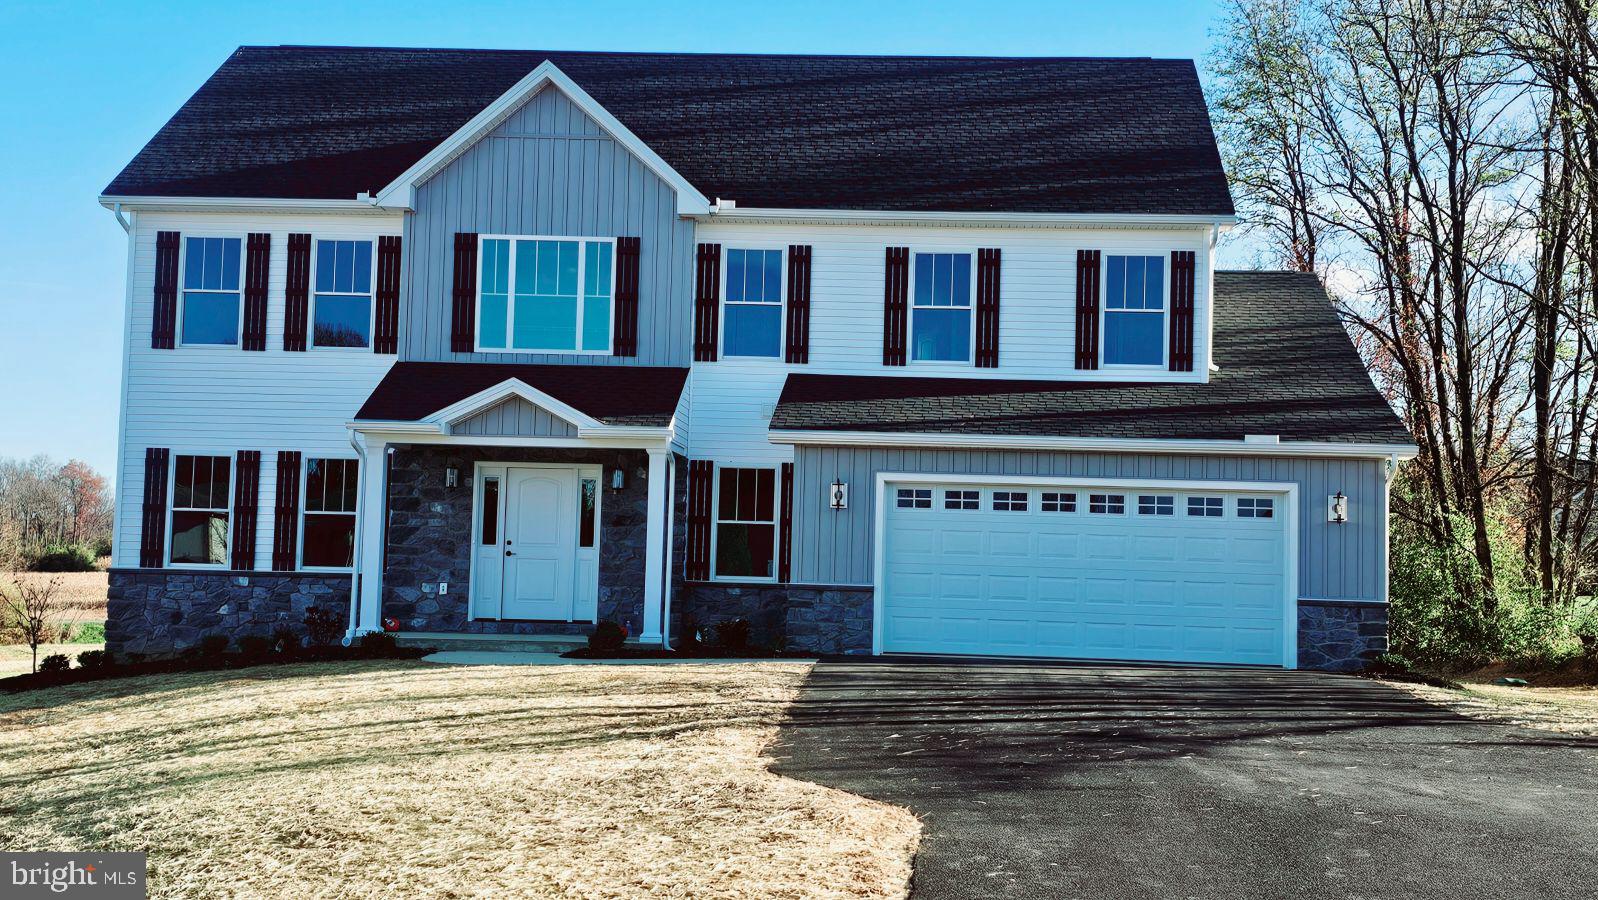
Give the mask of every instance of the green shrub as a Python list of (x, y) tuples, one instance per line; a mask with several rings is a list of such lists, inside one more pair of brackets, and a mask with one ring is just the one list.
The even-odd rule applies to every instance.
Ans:
[(77, 661), (80, 668), (87, 669), (97, 669), (108, 665), (110, 661), (109, 656), (105, 650), (89, 650), (78, 654)]
[(47, 547), (30, 561), (29, 568), (37, 572), (90, 572), (96, 569), (96, 558), (92, 548), (79, 544), (64, 544)]
[(715, 628), (715, 642), (718, 646), (730, 650), (742, 650), (748, 648), (750, 635), (750, 624), (746, 619), (738, 618), (719, 623)]
[(39, 672), (64, 672), (70, 669), (70, 662), (67, 656), (63, 654), (50, 654), (39, 663)]
[(72, 632), (69, 642), (76, 643), (105, 643), (105, 624), (101, 622), (84, 622), (76, 624)]
[(96, 539), (92, 547), (94, 555), (98, 559), (108, 557), (113, 554), (113, 547), (111, 539), (108, 536)]
[(627, 635), (625, 629), (614, 621), (605, 620), (596, 624), (595, 628), (588, 636), (588, 647), (593, 650), (608, 651), (618, 650), (624, 645)]
[(312, 606), (305, 611), (304, 622), (312, 646), (322, 647), (331, 645), (339, 640), (344, 630), (342, 619), (337, 613), (319, 606)]
[(240, 654), (249, 659), (262, 659), (272, 654), (274, 642), (270, 638), (260, 635), (245, 635), (238, 639), (238, 647)]
[(293, 629), (286, 627), (279, 627), (273, 631), (270, 639), (274, 651), (286, 655), (294, 655), (302, 646), (300, 635)]
[(194, 649), (200, 656), (213, 658), (221, 656), (227, 651), (230, 641), (227, 635), (207, 635), (202, 637)]
[(386, 632), (369, 632), (362, 635), (359, 640), (358, 646), (361, 651), (375, 656), (390, 656), (397, 650), (397, 642), (394, 635)]

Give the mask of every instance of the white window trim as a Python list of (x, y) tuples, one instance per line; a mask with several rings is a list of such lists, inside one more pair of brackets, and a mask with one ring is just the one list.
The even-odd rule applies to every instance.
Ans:
[[(1156, 493), (1138, 493), (1134, 498), (1137, 515), (1158, 518), (1177, 518), (1179, 514), (1178, 507), (1182, 506), (1180, 494), (1168, 493), (1154, 492)], [(1160, 500), (1164, 498), (1170, 498), (1170, 512), (1166, 513), (1159, 512), (1161, 505)], [(1152, 512), (1143, 512), (1145, 496), (1151, 500)]]
[[(1083, 496), (1082, 491), (1057, 488), (1053, 490), (1044, 490), (1039, 492), (1038, 505), (1038, 512), (1050, 516), (1073, 516), (1085, 514)], [(1047, 502), (1051, 502), (1062, 505), (1068, 503), (1073, 507), (1068, 510), (1045, 510), (1042, 505)], [(1056, 500), (1050, 501), (1043, 497), (1047, 494), (1052, 494), (1056, 496)]]
[[(185, 232), (180, 234), (177, 279), (178, 287), (175, 326), (177, 346), (190, 349), (226, 351), (242, 351), (242, 339), (244, 324), (243, 295), (247, 282), (248, 252), (248, 235), (226, 232)], [(233, 344), (191, 343), (186, 341), (184, 312), (187, 300), (186, 275), (187, 249), (190, 238), (214, 238), (237, 239), (239, 243), (239, 288), (236, 292), (222, 291), (195, 291), (214, 295), (235, 294), (238, 302), (237, 327)]]
[[(375, 326), (378, 253), (378, 241), (376, 237), (337, 236), (327, 238), (316, 234), (312, 241), (309, 281), (310, 307), (308, 321), (308, 335), (307, 346), (309, 350), (342, 353), (371, 353), (375, 335)], [(331, 291), (325, 292), (329, 297), (344, 298), (366, 298), (369, 303), (369, 315), (365, 346), (355, 347), (321, 346), (315, 340), (316, 310), (320, 294), (316, 289), (316, 280), (319, 256), (318, 247), (322, 240), (337, 242), (365, 242), (371, 245), (371, 271), (369, 277), (370, 292), (366, 294)]]
[[(617, 238), (596, 236), (493, 234), (480, 234), (478, 238), (475, 280), (476, 284), (474, 335), (474, 352), (505, 355), (524, 354), (572, 356), (613, 356), (616, 297)], [(514, 340), (515, 304), (516, 295), (515, 281), (517, 242), (522, 241), (563, 241), (578, 243), (577, 304), (574, 343), (578, 349), (532, 349), (512, 347), (492, 348), (482, 346), (483, 286), (482, 270), (483, 246), (489, 240), (507, 240), (509, 244), (506, 326), (506, 342), (509, 346)], [(581, 350), (584, 318), (587, 300), (585, 295), (586, 279), (586, 243), (603, 243), (611, 245), (611, 262), (609, 306), (610, 312), (605, 348), (601, 350)]]
[[(1277, 505), (1274, 497), (1246, 496), (1241, 496), (1236, 498), (1233, 504), (1234, 517), (1240, 519), (1277, 519)], [(1251, 507), (1248, 515), (1243, 514), (1241, 504), (1242, 500), (1254, 501), (1256, 505)], [(1256, 504), (1260, 501), (1270, 504), (1263, 508), (1269, 510), (1269, 515), (1262, 516), (1258, 514), (1262, 508)]]
[(304, 564), (305, 545), (305, 525), (308, 515), (348, 515), (354, 519), (355, 534), (358, 542), (360, 531), (360, 492), (357, 480), (356, 509), (350, 512), (329, 513), (309, 511), (307, 503), (309, 464), (312, 459), (353, 461), (361, 466), (361, 461), (357, 456), (341, 455), (312, 455), (304, 452), (300, 461), (296, 561), (299, 571), (314, 572), (349, 573), (354, 571), (354, 565), (345, 567), (309, 566)]
[[(1182, 508), (1179, 515), (1185, 518), (1195, 518), (1204, 519), (1227, 518), (1227, 507), (1225, 494), (1218, 494), (1191, 493), (1182, 495), (1179, 499), (1179, 503)], [(1207, 510), (1211, 508), (1206, 503), (1200, 507), (1206, 511), (1199, 514), (1192, 513), (1190, 503), (1195, 500), (1205, 501), (1212, 500), (1220, 500), (1220, 515), (1210, 515)]]
[[(785, 362), (788, 277), (788, 252), (785, 245), (777, 246), (754, 243), (740, 243), (735, 246), (730, 244), (723, 244), (720, 265), (720, 312), (718, 342), (719, 358), (726, 359)], [(778, 300), (775, 305), (779, 312), (779, 329), (776, 353), (770, 356), (729, 354), (726, 349), (727, 327), (727, 310), (729, 306), (772, 306), (773, 304), (728, 300), (727, 284), (730, 276), (729, 253), (734, 250), (745, 251), (777, 251), (779, 255), (779, 274), (780, 278)]]
[[(780, 564), (782, 505), (781, 467), (764, 464), (742, 464), (734, 462), (724, 464), (717, 462), (713, 469), (710, 562), (710, 581), (715, 582), (742, 583), (777, 583)], [(773, 575), (768, 577), (748, 576), (723, 576), (718, 574), (716, 566), (720, 524), (740, 524), (763, 525), (768, 523), (756, 520), (720, 519), (721, 473), (723, 469), (754, 469), (771, 471), (773, 475), (773, 518), (770, 524), (773, 529), (772, 561)]]
[[(934, 508), (955, 512), (982, 512), (982, 494), (980, 490), (965, 488), (943, 488), (941, 498), (935, 497)], [(959, 498), (954, 498), (960, 505), (953, 507), (948, 506), (952, 494), (960, 494)], [(963, 504), (975, 502), (976, 506), (967, 506)], [(967, 497), (966, 494), (973, 494), (975, 497)], [(942, 502), (941, 505), (937, 502), (940, 498)]]
[[(1130, 516), (1136, 504), (1136, 497), (1130, 492), (1123, 489), (1108, 489), (1100, 492), (1105, 498), (1104, 504), (1107, 508), (1105, 512), (1095, 512), (1092, 508), (1094, 491), (1088, 491), (1083, 494), (1083, 499), (1079, 506), (1089, 516)], [(1110, 498), (1118, 496), (1121, 498), (1121, 512), (1107, 511), (1114, 505)]]
[[(1114, 252), (1106, 251), (1101, 253), (1102, 265), (1099, 281), (1099, 370), (1137, 372), (1168, 371), (1170, 358), (1170, 337), (1169, 316), (1171, 312), (1171, 286), (1173, 250), (1160, 250), (1118, 249)], [(1157, 256), (1163, 259), (1162, 307), (1159, 313), (1161, 320), (1161, 361), (1157, 364), (1107, 364), (1107, 324), (1110, 311), (1107, 305), (1108, 280), (1107, 275), (1108, 261), (1111, 256), (1128, 257), (1144, 257)], [(1153, 314), (1148, 310), (1113, 310), (1118, 313)]]
[[(908, 262), (909, 272), (907, 282), (908, 293), (905, 354), (907, 365), (952, 368), (973, 368), (975, 364), (975, 345), (977, 329), (975, 302), (978, 277), (978, 254), (975, 249), (959, 248), (921, 248), (911, 247)], [(918, 254), (965, 255), (970, 258), (970, 272), (968, 305), (964, 307), (946, 306), (921, 306), (916, 303), (916, 258)], [(914, 355), (915, 341), (915, 309), (958, 309), (962, 308), (969, 312), (968, 357), (964, 360), (917, 360)]]
[[(1041, 510), (1041, 501), (1035, 507), (1031, 490), (1021, 490), (1011, 487), (989, 490), (988, 494), (988, 512), (1019, 513), (1032, 513)], [(997, 504), (1001, 502), (1013, 504), (1019, 502), (1023, 505), (1018, 510), (1011, 504), (1001, 509)], [(1007, 494), (1006, 498), (1001, 501), (998, 496), (1001, 493)], [(1019, 495), (1019, 501), (1016, 496)]]
[[(169, 453), (166, 504), (166, 531), (163, 552), (164, 568), (195, 569), (224, 571), (231, 569), (234, 530), (237, 522), (235, 489), (237, 477), (238, 453), (233, 450), (183, 450), (171, 449)], [(173, 528), (174, 514), (180, 509), (175, 505), (176, 489), (176, 464), (180, 456), (203, 457), (227, 457), (230, 461), (227, 485), (227, 534), (224, 550), (224, 560), (220, 563), (173, 562), (172, 548), (175, 535)], [(183, 507), (181, 511), (215, 511), (208, 508)]]

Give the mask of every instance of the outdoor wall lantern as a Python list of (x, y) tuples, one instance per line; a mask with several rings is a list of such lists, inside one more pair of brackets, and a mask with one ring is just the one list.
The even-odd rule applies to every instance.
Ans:
[(847, 508), (848, 490), (848, 485), (840, 480), (836, 480), (830, 485), (829, 498), (830, 509), (841, 510)]
[(610, 485), (612, 491), (617, 492), (623, 490), (625, 483), (625, 474), (623, 468), (618, 467), (613, 470)]
[(1348, 522), (1348, 499), (1340, 490), (1328, 498), (1328, 522), (1339, 524)]
[(453, 466), (448, 466), (445, 470), (445, 484), (446, 488), (454, 488), (458, 486), (459, 480), (459, 471), (457, 467)]

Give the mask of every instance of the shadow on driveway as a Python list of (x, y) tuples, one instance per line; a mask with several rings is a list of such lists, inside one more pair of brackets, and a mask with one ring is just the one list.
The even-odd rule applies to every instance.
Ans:
[(1598, 742), (1471, 720), (1364, 679), (1305, 672), (910, 660), (826, 661), (815, 667), (772, 749), (775, 771), (909, 807), (927, 826), (915, 866), (914, 897), (1236, 898), (1241, 897), (1592, 897), (1598, 878)]

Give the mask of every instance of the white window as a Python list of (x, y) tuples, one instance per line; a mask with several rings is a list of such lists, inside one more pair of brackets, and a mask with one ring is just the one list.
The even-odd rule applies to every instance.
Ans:
[(915, 253), (912, 267), (911, 320), (911, 359), (915, 361), (956, 362), (968, 363), (972, 361), (974, 319), (972, 310), (973, 304), (972, 256), (968, 253)]
[(1077, 495), (1073, 492), (1042, 492), (1040, 506), (1042, 512), (1055, 512), (1072, 513), (1077, 511)]
[(1165, 324), (1166, 273), (1165, 256), (1106, 256), (1103, 283), (1103, 363), (1107, 366), (1163, 366), (1165, 362), (1167, 331)]
[(714, 540), (714, 574), (716, 578), (766, 580), (775, 579), (776, 520), (776, 470), (769, 468), (728, 468), (717, 469), (716, 504), (717, 513)]
[(1026, 512), (1028, 507), (1028, 493), (1024, 491), (993, 491), (992, 508), (996, 511)]
[(1138, 515), (1174, 516), (1175, 500), (1174, 495), (1138, 495)]
[(1193, 496), (1187, 498), (1187, 515), (1195, 517), (1222, 517), (1224, 513), (1224, 502), (1223, 497)]
[(309, 457), (306, 461), (303, 482), (301, 566), (308, 569), (347, 569), (353, 566), (355, 532), (358, 489), (359, 461), (354, 459)]
[(223, 566), (227, 564), (230, 527), (232, 456), (175, 455), (172, 462), (170, 520), (170, 563), (176, 565)]
[(483, 352), (547, 352), (601, 354), (610, 353), (614, 270), (614, 239), (584, 239), (510, 236), (480, 238), (477, 346)]
[(241, 341), (241, 239), (234, 237), (189, 237), (184, 239), (183, 257), (182, 326), (181, 342), (186, 345), (237, 346)]
[(1090, 514), (1100, 514), (1121, 515), (1125, 514), (1125, 494), (1090, 494), (1089, 507)]
[(979, 492), (975, 490), (944, 490), (944, 508), (952, 510), (976, 510), (980, 508)]
[(783, 326), (783, 250), (728, 249), (726, 253), (722, 353), (728, 357), (778, 357), (781, 353)]
[(374, 312), (372, 289), (375, 262), (372, 242), (363, 240), (318, 240), (314, 260), (314, 303), (312, 315), (313, 346), (320, 348), (364, 348), (369, 346)]
[(1274, 500), (1267, 498), (1240, 498), (1238, 501), (1237, 514), (1239, 518), (1272, 518), (1274, 510)]
[(900, 488), (896, 494), (897, 507), (902, 508), (927, 509), (932, 508), (932, 489), (922, 489)]

